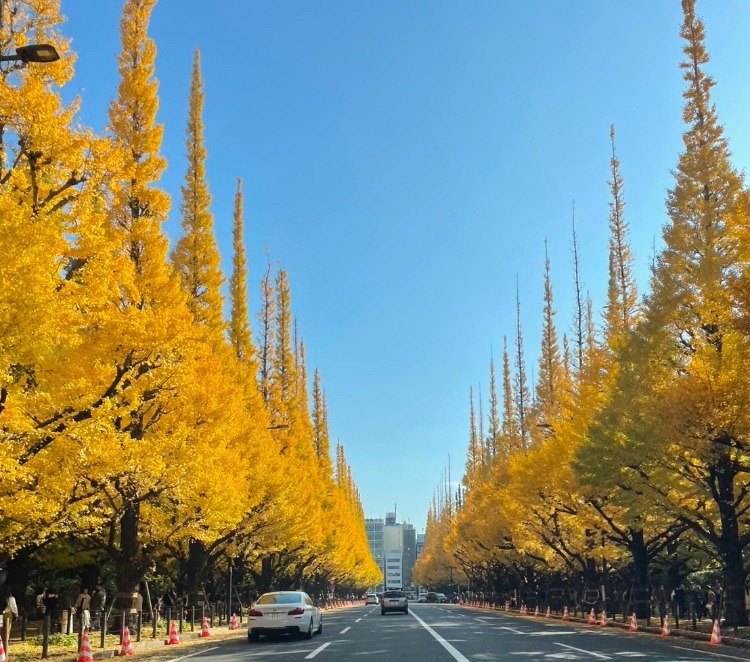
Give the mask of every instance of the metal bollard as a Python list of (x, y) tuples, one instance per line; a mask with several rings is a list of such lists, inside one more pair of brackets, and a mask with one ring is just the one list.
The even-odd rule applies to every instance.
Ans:
[(190, 627), (191, 632), (193, 632), (195, 628), (195, 606), (191, 606)]
[(183, 633), (184, 614), (184, 610), (181, 606), (179, 609), (179, 633)]
[(107, 628), (107, 615), (105, 611), (101, 609), (100, 616), (100, 648), (104, 649), (105, 645), (105, 639)]
[(141, 642), (141, 629), (142, 631), (143, 618), (142, 611), (138, 611), (137, 622), (137, 631), (136, 640), (137, 642)]

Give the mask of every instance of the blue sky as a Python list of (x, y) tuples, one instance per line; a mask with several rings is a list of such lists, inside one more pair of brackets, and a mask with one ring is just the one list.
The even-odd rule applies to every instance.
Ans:
[[(450, 460), (454, 482), (461, 477), (468, 438), (468, 391), (481, 386), (486, 400), (490, 354), (500, 358), (504, 335), (514, 342), (517, 281), (530, 377), (536, 368), (541, 322), (544, 240), (548, 240), (559, 332), (569, 332), (572, 320), (571, 209), (574, 204), (584, 283), (601, 312), (607, 277), (609, 125), (614, 123), (641, 292), (647, 287), (648, 267), (665, 222), (664, 199), (682, 144), (681, 13), (679, 0), (559, 1), (549, 0), (371, 0), (351, 1), (159, 0), (149, 30), (156, 43), (160, 101), (159, 121), (165, 125), (163, 152), (170, 166), (161, 184), (173, 195), (173, 211), (166, 230), (174, 240), (179, 233), (179, 189), (185, 173), (185, 126), (193, 51), (200, 48), (206, 96), (204, 118), (212, 208), (226, 275), (230, 270), (233, 195), (237, 176), (244, 180), (246, 238), (250, 263), (251, 309), (257, 310), (259, 285), (268, 255), (290, 273), (294, 313), (307, 346), (309, 371), (319, 368), (327, 395), (331, 435), (342, 440), (368, 517), (381, 517), (397, 504), (398, 516), (422, 531), (430, 503)], [(750, 60), (747, 44), (750, 4), (744, 0), (698, 1), (712, 58), (707, 69), (718, 81), (713, 96), (738, 168), (744, 169), (749, 157)], [(76, 76), (64, 94), (82, 97), (81, 122), (98, 129), (105, 127), (108, 103), (116, 95), (120, 0), (62, 0), (65, 28), (77, 54)]]

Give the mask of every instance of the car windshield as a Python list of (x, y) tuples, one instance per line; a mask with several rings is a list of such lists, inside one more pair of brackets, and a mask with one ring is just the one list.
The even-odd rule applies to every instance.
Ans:
[(258, 599), (256, 604), (264, 605), (271, 604), (295, 604), (303, 601), (300, 593), (269, 593), (263, 595)]

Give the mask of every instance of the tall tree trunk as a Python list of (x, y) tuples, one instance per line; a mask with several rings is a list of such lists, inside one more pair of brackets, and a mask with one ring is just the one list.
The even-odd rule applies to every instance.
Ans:
[(643, 529), (631, 530), (632, 535), (629, 547), (632, 556), (633, 568), (633, 584), (631, 594), (631, 607), (635, 612), (638, 619), (648, 619), (650, 615), (649, 568), (650, 563), (645, 541)]
[(737, 472), (730, 458), (725, 454), (719, 461), (718, 466), (714, 469), (713, 476), (721, 524), (721, 534), (717, 545), (721, 558), (723, 569), (723, 578), (724, 612), (727, 624), (734, 626), (748, 626), (748, 615), (745, 606), (745, 598), (744, 589), (747, 573), (744, 566), (737, 511), (734, 484)]
[(124, 510), (120, 523), (120, 550), (116, 557), (116, 584), (118, 593), (132, 593), (138, 589), (138, 585), (142, 581), (146, 568), (139, 536), (140, 508), (140, 502), (125, 501)]
[(188, 592), (192, 595), (197, 594), (201, 589), (207, 567), (208, 555), (204, 544), (199, 541), (191, 540), (189, 544), (188, 558), (186, 564), (186, 583)]

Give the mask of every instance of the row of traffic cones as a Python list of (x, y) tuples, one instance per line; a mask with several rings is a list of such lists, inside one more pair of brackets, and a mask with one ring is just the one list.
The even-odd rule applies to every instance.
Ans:
[[(93, 662), (93, 653), (87, 629), (84, 630), (81, 639), (81, 644), (77, 662)], [(121, 649), (118, 656), (125, 656), (134, 655), (135, 651), (132, 642), (129, 628), (126, 626), (123, 631)], [(179, 644), (180, 641), (176, 622), (172, 621), (171, 625), (170, 636), (168, 643), (170, 645)], [(210, 636), (207, 619), (203, 618), (201, 637)], [(0, 662), (7, 662), (1, 639), (0, 640)]]
[[(608, 619), (605, 611), (598, 620), (592, 607), (587, 622), (588, 625), (593, 625), (608, 626)], [(719, 621), (715, 620), (713, 626), (710, 642), (713, 645), (718, 645), (722, 643), (722, 638)], [(664, 617), (661, 633), (661, 636), (671, 636), (671, 629), (669, 615)], [(631, 616), (627, 630), (630, 632), (638, 632), (638, 624), (636, 616), (634, 612)], [(566, 621), (570, 620), (568, 608), (567, 605), (564, 609), (561, 620)], [(523, 615), (528, 614), (528, 608), (523, 604), (518, 612)], [(540, 616), (539, 608), (537, 607), (534, 612), (534, 616)], [(551, 611), (548, 606), (546, 617), (551, 617)], [(508, 610), (508, 606), (506, 602), (506, 611)]]

